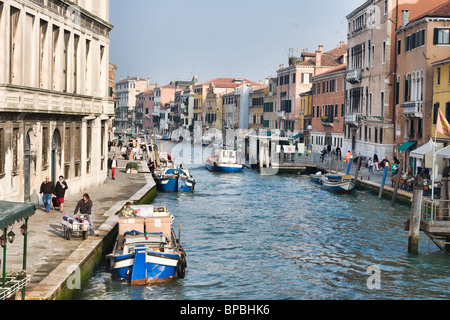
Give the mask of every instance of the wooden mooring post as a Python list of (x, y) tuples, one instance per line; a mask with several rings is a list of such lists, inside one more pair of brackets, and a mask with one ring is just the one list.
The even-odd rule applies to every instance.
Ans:
[(409, 226), (408, 249), (408, 252), (418, 254), (419, 239), (422, 208), (423, 186), (423, 176), (417, 175), (415, 179), (413, 194), (410, 223)]
[(395, 201), (397, 193), (399, 187), (399, 183), (401, 176), (403, 168), (403, 159), (400, 155), (400, 164), (396, 177), (395, 187), (393, 193), (393, 195), (391, 201), (391, 206), (394, 206)]
[(384, 172), (381, 185), (379, 193), (378, 199), (381, 199), (382, 197), (382, 196), (384, 189), (385, 184), (388, 171), (389, 167), (389, 165), (388, 163), (385, 165)]

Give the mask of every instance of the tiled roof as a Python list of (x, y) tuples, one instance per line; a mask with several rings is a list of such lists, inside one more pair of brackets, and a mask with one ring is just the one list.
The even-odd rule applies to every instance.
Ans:
[(409, 22), (419, 21), (417, 20), (419, 20), (426, 17), (450, 17), (450, 1), (448, 1), (444, 3), (419, 16)]
[[(329, 51), (322, 53), (321, 62), (321, 66), (329, 66), (333, 67), (341, 65), (342, 63), (339, 59), (347, 53), (347, 44), (343, 44)], [(317, 61), (316, 58), (311, 59), (300, 63), (297, 65), (304, 66), (316, 66)]]
[(220, 88), (233, 88), (248, 84), (252, 86), (259, 85), (258, 83), (251, 81), (247, 79), (237, 78), (218, 78), (211, 80), (201, 84), (199, 85), (207, 85), (214, 84), (215, 87)]

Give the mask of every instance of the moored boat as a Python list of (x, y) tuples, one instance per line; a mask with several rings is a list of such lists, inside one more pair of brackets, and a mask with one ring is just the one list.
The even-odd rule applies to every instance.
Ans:
[(356, 185), (354, 181), (353, 176), (349, 175), (337, 174), (333, 174), (329, 173), (322, 176), (321, 181), (322, 187), (328, 190), (339, 193), (350, 193), (354, 190)]
[(321, 173), (320, 171), (315, 174), (310, 174), (310, 177), (311, 181), (312, 181), (316, 183), (321, 183), (322, 177), (322, 171)]
[(189, 192), (194, 191), (195, 184), (195, 180), (190, 173), (189, 170), (178, 168), (164, 168), (154, 173), (154, 179), (156, 183), (158, 191), (165, 192)]
[(186, 255), (172, 227), (172, 221), (174, 218), (165, 206), (142, 205), (135, 205), (131, 207), (136, 213), (136, 217), (119, 217), (119, 232), (113, 252), (108, 257), (111, 269), (117, 279), (127, 281), (132, 285), (143, 285), (168, 281), (177, 278), (181, 279), (185, 277), (186, 260)]
[(242, 172), (244, 165), (237, 162), (237, 152), (232, 150), (219, 150), (215, 156), (208, 157), (205, 164), (206, 168), (210, 171), (215, 172)]

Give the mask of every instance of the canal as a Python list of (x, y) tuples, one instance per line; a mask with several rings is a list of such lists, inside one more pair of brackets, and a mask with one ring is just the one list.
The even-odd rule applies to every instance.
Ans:
[(159, 193), (153, 204), (167, 206), (175, 217), (175, 225), (181, 224), (181, 241), (187, 254), (186, 278), (168, 283), (137, 287), (116, 280), (101, 265), (76, 299), (85, 300), (258, 300), (411, 299), (449, 299), (450, 279), (447, 274), (450, 257), (442, 252), (422, 234), (418, 256), (407, 253), (408, 234), (404, 229), (404, 223), (409, 217), (411, 208), (397, 204), (394, 209), (388, 200), (379, 200), (373, 193), (357, 190), (353, 195), (338, 195), (327, 192), (311, 182), (307, 176), (293, 175), (262, 176), (248, 168), (242, 174), (220, 174), (208, 172), (202, 164), (183, 165), (190, 169), (196, 180), (195, 192), (191, 194), (167, 194)]

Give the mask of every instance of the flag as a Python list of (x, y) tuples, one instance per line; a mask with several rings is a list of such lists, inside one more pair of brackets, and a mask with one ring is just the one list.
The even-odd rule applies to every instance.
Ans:
[(436, 126), (436, 131), (449, 137), (450, 137), (450, 126), (446, 118), (440, 109), (439, 108), (438, 114)]

